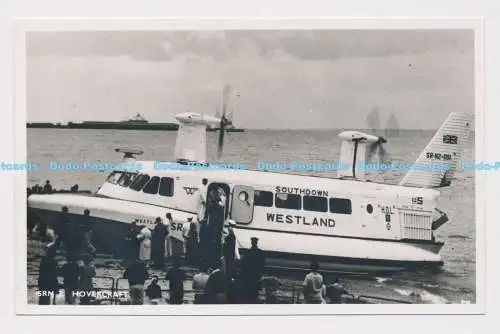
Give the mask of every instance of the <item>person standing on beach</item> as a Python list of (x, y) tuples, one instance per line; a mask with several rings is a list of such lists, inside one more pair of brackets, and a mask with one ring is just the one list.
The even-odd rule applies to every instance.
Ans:
[(79, 264), (80, 268), (80, 284), (79, 289), (87, 294), (80, 298), (80, 304), (85, 305), (90, 305), (90, 297), (87, 295), (93, 290), (93, 278), (96, 274), (95, 268), (92, 262), (93, 258), (90, 254), (85, 254)]
[(151, 258), (151, 233), (150, 229), (146, 226), (144, 226), (141, 230), (137, 236), (137, 238), (140, 242), (139, 255), (139, 259), (144, 262), (146, 266), (148, 265)]
[(70, 227), (70, 222), (68, 209), (67, 205), (62, 207), (62, 212), (60, 217), (55, 225), (54, 230), (57, 237), (56, 239), (55, 246), (57, 248), (59, 248), (62, 241), (67, 251), (67, 241), (68, 243), (67, 237), (68, 231)]
[(323, 276), (319, 272), (319, 266), (318, 262), (313, 261), (310, 266), (311, 272), (307, 274), (305, 278), (303, 283), (304, 291), (304, 299), (307, 304), (321, 304), (325, 303), (324, 297), (325, 293), (325, 288), (323, 280)]
[[(173, 237), (169, 234), (166, 239), (166, 257), (169, 258), (172, 256), (173, 256), (172, 241)], [(173, 224), (173, 218), (171, 214), (170, 212), (166, 213), (166, 225), (168, 231)]]
[(206, 206), (207, 198), (206, 200), (207, 189), (207, 185), (208, 181), (205, 177), (203, 180), (202, 178), (202, 184), (198, 190), (197, 189), (198, 207), (198, 213), (197, 218), (199, 223), (201, 224), (206, 222)]
[(66, 233), (66, 241), (67, 261), (77, 261), (78, 259), (84, 253), (85, 239), (85, 234), (86, 230), (85, 230), (83, 221), (72, 221), (68, 226)]
[(223, 208), (223, 218), (225, 221), (226, 211), (226, 204), (227, 198), (225, 192), (222, 188), (218, 188), (217, 191), (218, 198), (219, 200), (218, 204)]
[(56, 247), (56, 242), (58, 237), (57, 236), (55, 232), (55, 227), (53, 226), (49, 226), (51, 227), (46, 227), (45, 231), (44, 240), (45, 241), (47, 242), (47, 248), (53, 248), (55, 251)]
[(73, 259), (64, 264), (62, 268), (63, 282), (65, 294), (65, 302), (70, 305), (75, 304), (75, 298), (74, 293), (78, 290), (79, 286), (80, 276), (80, 268), (78, 264), (76, 259)]
[(182, 247), (183, 247), (182, 251), (186, 259), (187, 257), (187, 244), (192, 218), (188, 218), (187, 221), (182, 224), (182, 230), (183, 242)]
[(198, 228), (197, 224), (193, 221), (189, 219), (189, 228), (186, 239), (186, 261), (192, 265), (196, 265), (198, 261), (198, 245), (199, 239), (198, 232)]
[(228, 233), (225, 237), (223, 247), (223, 254), (225, 262), (226, 275), (230, 280), (234, 277), (236, 270), (236, 266), (239, 255), (236, 243), (236, 238), (233, 227), (237, 224), (233, 220), (229, 220), (227, 229)]
[(130, 302), (131, 305), (144, 305), (144, 285), (146, 280), (150, 277), (146, 266), (143, 262), (137, 259), (129, 266), (128, 266), (124, 273), (123, 278), (127, 279), (129, 284), (129, 288)]
[(160, 269), (164, 268), (165, 264), (165, 249), (166, 239), (169, 233), (168, 226), (165, 225), (160, 217), (157, 217), (155, 223), (155, 227), (152, 233), (151, 244), (151, 254), (154, 267)]
[[(36, 231), (35, 229), (38, 224), (38, 220), (36, 215), (32, 209), (30, 209), (27, 205), (27, 235), (30, 239), (35, 235)], [(30, 191), (29, 188), (28, 191)]]
[(183, 304), (184, 290), (184, 281), (186, 277), (184, 271), (180, 267), (180, 262), (178, 257), (173, 258), (173, 266), (167, 273), (165, 278), (169, 283), (169, 304), (177, 304), (175, 305)]
[(40, 292), (39, 301), (39, 305), (51, 305), (51, 297), (56, 295), (59, 291), (58, 272), (58, 268), (57, 261), (54, 259), (56, 252), (55, 248), (51, 247), (46, 249), (45, 254), (40, 263), (39, 271), (38, 284), (38, 291)]
[(138, 257), (140, 241), (136, 238), (139, 232), (139, 229), (136, 221), (131, 222), (131, 223), (125, 238), (125, 242), (126, 246), (125, 247), (124, 258), (127, 265), (134, 262)]
[(209, 277), (209, 266), (204, 263), (200, 265), (200, 271), (193, 276), (193, 280), (192, 287), (195, 292), (194, 304), (203, 304), (207, 303), (207, 295), (206, 288)]
[(228, 280), (228, 290), (227, 295), (228, 303), (233, 304), (242, 304), (246, 301), (244, 280), (242, 275), (241, 268), (237, 266), (234, 274), (232, 278)]
[(247, 252), (243, 258), (242, 263), (242, 274), (244, 283), (244, 287), (246, 298), (246, 302), (250, 304), (257, 303), (258, 301), (258, 293), (260, 289), (260, 281), (261, 281), (265, 265), (265, 258), (262, 250), (258, 246), (258, 237), (251, 237), (251, 248)]
[(218, 194), (215, 190), (211, 190), (209, 196), (207, 208), (208, 212), (208, 228), (207, 237), (209, 237), (209, 241), (206, 246), (207, 248), (206, 250), (210, 255), (209, 259), (211, 263), (215, 263), (222, 255), (222, 235), (224, 220), (224, 208), (221, 204), (220, 198)]
[(225, 274), (224, 269), (224, 263), (222, 259), (218, 259), (215, 264), (215, 269), (211, 272), (207, 282), (206, 288), (208, 301), (211, 304), (223, 304), (227, 303), (228, 281)]
[(92, 243), (92, 227), (90, 215), (90, 211), (86, 208), (84, 211), (84, 219), (83, 223), (81, 227), (83, 236), (83, 242), (85, 250), (88, 254), (94, 255), (96, 251), (96, 249)]
[(208, 179), (204, 178), (200, 187), (197, 191), (196, 195), (198, 200), (197, 215), (198, 227), (199, 225), (198, 231), (199, 241), (197, 259), (203, 259), (206, 253), (207, 237), (207, 218), (208, 214), (207, 205), (207, 189)]

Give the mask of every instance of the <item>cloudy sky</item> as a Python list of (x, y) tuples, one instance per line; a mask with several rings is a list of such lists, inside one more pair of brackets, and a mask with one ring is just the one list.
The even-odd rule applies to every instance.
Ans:
[(236, 126), (250, 128), (366, 128), (366, 116), (377, 106), (383, 118), (394, 112), (401, 128), (437, 128), (450, 112), (474, 112), (474, 40), (472, 31), (336, 31), (335, 30), (281, 31), (106, 32), (28, 32), (27, 37), (27, 95), (28, 121), (48, 121), (59, 122), (93, 120), (122, 120), (139, 112), (150, 121), (174, 121), (175, 114), (187, 111), (214, 114), (221, 104), (222, 87), (229, 83), (233, 90), (230, 103)]

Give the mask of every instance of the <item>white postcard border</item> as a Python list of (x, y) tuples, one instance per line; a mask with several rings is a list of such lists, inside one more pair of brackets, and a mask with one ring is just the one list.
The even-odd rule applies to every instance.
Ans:
[[(78, 18), (29, 18), (19, 19), (14, 22), (14, 59), (15, 63), (14, 86), (15, 103), (14, 107), (15, 135), (14, 146), (15, 162), (25, 162), (27, 158), (26, 153), (26, 72), (25, 31), (132, 30), (216, 30), (239, 29), (444, 29), (473, 29), (475, 33), (475, 107), (476, 161), (486, 161), (485, 140), (484, 83), (484, 38), (483, 34), (484, 22), (479, 18), (386, 18), (382, 19), (366, 18), (256, 19), (215, 19), (137, 18)], [(186, 305), (100, 306), (75, 306), (61, 305), (43, 306), (27, 304), (27, 280), (25, 224), (15, 224), (16, 271), (15, 286), (16, 314), (91, 315), (264, 315), (282, 315), (369, 314), (483, 314), (486, 309), (486, 255), (485, 251), (486, 247), (486, 174), (476, 171), (475, 185), (476, 197), (476, 304), (471, 304), (367, 305), (260, 305), (256, 306), (242, 305)], [(26, 222), (26, 174), (22, 172), (15, 172), (15, 222)]]

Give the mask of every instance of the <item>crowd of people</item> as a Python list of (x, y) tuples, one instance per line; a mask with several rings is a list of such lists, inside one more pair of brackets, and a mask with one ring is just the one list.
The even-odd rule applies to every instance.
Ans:
[[(267, 303), (278, 302), (275, 292), (281, 283), (277, 278), (263, 278), (266, 261), (263, 251), (258, 247), (258, 237), (251, 237), (251, 246), (241, 258), (234, 229), (236, 223), (230, 219), (226, 219), (226, 204), (227, 196), (222, 188), (213, 188), (207, 192), (207, 180), (203, 179), (202, 184), (197, 193), (199, 204), (198, 214), (195, 221), (190, 218), (184, 224), (182, 230), (182, 238), (170, 236), (169, 229), (173, 221), (172, 213), (166, 213), (164, 222), (161, 217), (157, 217), (153, 228), (138, 225), (136, 221), (132, 222), (124, 240), (123, 257), (125, 270), (123, 276), (129, 283), (129, 302), (136, 305), (144, 303), (145, 297), (152, 303), (158, 303), (164, 300), (158, 275), (152, 275), (152, 269), (162, 270), (166, 273), (164, 279), (169, 282), (169, 291), (167, 300), (169, 304), (182, 304), (184, 300), (184, 282), (189, 279), (181, 266), (182, 261), (198, 270), (192, 278), (192, 287), (195, 293), (194, 304), (259, 303), (259, 291), (264, 287)], [(85, 209), (83, 219), (76, 220), (70, 219), (67, 207), (63, 207), (60, 218), (56, 224), (49, 226), (40, 223), (33, 229), (36, 234), (43, 237), (46, 242), (45, 254), (40, 264), (38, 287), (39, 291), (52, 291), (56, 295), (62, 286), (65, 292), (65, 303), (75, 304), (74, 291), (88, 291), (93, 289), (92, 278), (96, 275), (93, 260), (96, 250), (92, 243), (92, 230), (90, 222), (90, 211)], [(326, 288), (317, 263), (311, 263), (311, 271), (304, 279), (304, 298), (307, 303), (324, 303), (327, 295), (341, 296), (345, 291), (338, 281)], [(66, 263), (60, 269), (55, 259), (55, 255), (58, 249), (65, 249)], [(50, 297), (43, 293), (39, 298), (39, 304), (50, 304)], [(80, 298), (80, 304), (89, 304), (89, 298)], [(340, 302), (340, 297), (329, 299), (334, 303)], [(63, 285), (59, 285), (58, 276), (63, 276)], [(166, 268), (166, 259), (171, 262), (171, 266)], [(151, 283), (145, 286), (150, 277)]]
[[(33, 234), (41, 238), (45, 243), (45, 253), (40, 262), (38, 284), (38, 291), (43, 292), (39, 297), (39, 305), (46, 305), (51, 303), (51, 297), (58, 294), (61, 287), (63, 287), (65, 292), (65, 300), (67, 304), (74, 304), (75, 300), (73, 291), (91, 291), (93, 287), (92, 278), (96, 275), (93, 260), (96, 249), (92, 243), (92, 230), (90, 220), (90, 211), (85, 209), (83, 220), (76, 221), (69, 219), (68, 208), (63, 206), (61, 214), (61, 218), (57, 223), (50, 225), (39, 223), (33, 228)], [(65, 263), (60, 267), (55, 258), (58, 249), (62, 249), (66, 255)], [(89, 297), (80, 299), (80, 304), (89, 304)], [(63, 284), (61, 285), (58, 280), (59, 275), (63, 277)]]
[[(235, 237), (232, 222), (227, 227), (227, 232), (221, 247), (223, 255), (214, 260), (209, 256), (204, 257), (205, 260), (194, 261), (187, 252), (183, 259), (189, 264), (196, 264), (198, 270), (192, 278), (192, 287), (195, 293), (194, 303), (199, 304), (248, 303), (257, 303), (265, 264), (265, 259), (262, 251), (258, 247), (258, 238), (251, 238), (252, 245), (241, 261), (236, 255), (240, 252), (236, 250)], [(143, 304), (145, 296), (153, 303), (160, 303), (163, 299), (161, 289), (158, 284), (159, 277), (150, 274), (151, 268), (159, 269), (157, 260), (152, 256), (153, 261), (150, 267), (142, 238), (140, 243), (137, 251), (133, 252), (137, 257), (129, 260), (123, 277), (128, 280), (131, 304)], [(184, 287), (188, 277), (186, 273), (181, 267), (182, 257), (174, 255), (172, 259), (172, 266), (166, 270), (165, 280), (169, 283), (168, 304), (182, 304), (184, 300)], [(151, 276), (152, 280), (149, 285), (145, 286), (146, 282)], [(154, 230), (151, 238), (154, 240)], [(152, 250), (157, 249), (153, 245)], [(164, 262), (164, 257), (160, 260)], [(154, 255), (155, 251), (150, 254)]]
[[(53, 188), (51, 182), (50, 184), (50, 180), (46, 180), (45, 184), (43, 186), (38, 184), (33, 185), (32, 187), (29, 187), (25, 190), (27, 190), (27, 195), (28, 197), (33, 194), (49, 194), (57, 192), (78, 192), (79, 190), (79, 186), (80, 185), (76, 184), (70, 187), (71, 188), (67, 190), (61, 189), (57, 189)], [(88, 191), (82, 191), (85, 192), (90, 192)]]
[(191, 265), (198, 266), (202, 263), (214, 265), (218, 258), (224, 255), (226, 259), (239, 257), (236, 245), (236, 239), (229, 225), (236, 225), (230, 220), (226, 219), (227, 212), (226, 208), (227, 196), (222, 188), (211, 189), (208, 193), (208, 198), (205, 197), (207, 183), (207, 179), (203, 179), (201, 187), (197, 192), (199, 207), (196, 219), (188, 218), (182, 227), (182, 236), (171, 234), (169, 230), (170, 226), (177, 226), (177, 221), (174, 225), (171, 213), (167, 212), (164, 218), (156, 217), (153, 229), (145, 226), (139, 226), (136, 221), (131, 222), (126, 238), (126, 250), (125, 259), (129, 262), (138, 258), (155, 268), (163, 268), (166, 258), (175, 256), (175, 254), (185, 256), (186, 261)]

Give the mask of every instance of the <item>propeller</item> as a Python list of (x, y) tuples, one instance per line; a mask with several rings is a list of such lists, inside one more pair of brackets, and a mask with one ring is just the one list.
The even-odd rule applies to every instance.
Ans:
[(218, 141), (218, 148), (217, 155), (218, 159), (220, 159), (222, 155), (224, 143), (225, 129), (229, 122), (229, 121), (227, 117), (227, 105), (229, 100), (230, 90), (231, 90), (229, 85), (225, 85), (223, 89), (222, 106), (222, 111), (220, 117)]
[(379, 162), (384, 163), (390, 160), (389, 155), (390, 157), (390, 155), (384, 147), (383, 144), (387, 143), (387, 141), (384, 137), (380, 136), (378, 140), (370, 145), (369, 145), (367, 153), (368, 155), (368, 161), (371, 161), (374, 155), (377, 154), (379, 161)]
[(393, 113), (391, 114), (384, 132), (385, 132), (385, 137), (380, 134), (380, 114), (379, 112), (380, 108), (376, 106), (372, 111), (367, 118), (367, 124), (369, 129), (370, 127), (372, 134), (378, 137), (377, 141), (368, 146), (367, 151), (367, 161), (372, 161), (373, 157), (376, 155), (380, 163), (386, 163), (391, 160), (390, 155), (386, 149), (385, 150), (384, 144), (387, 143), (387, 138), (392, 137), (399, 135), (399, 131), (396, 118)]

